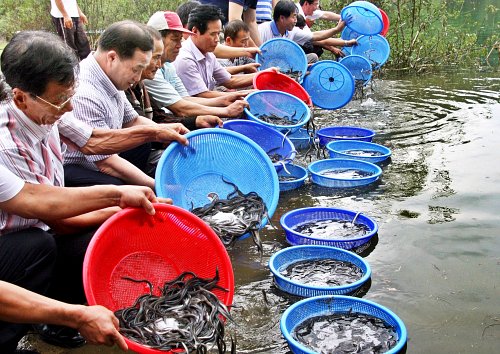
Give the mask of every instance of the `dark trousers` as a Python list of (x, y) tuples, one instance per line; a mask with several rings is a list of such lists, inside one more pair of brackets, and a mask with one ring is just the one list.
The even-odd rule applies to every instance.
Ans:
[[(53, 269), (56, 263), (57, 251), (55, 240), (51, 234), (38, 228), (32, 228), (0, 236), (0, 280), (15, 284), (31, 291), (42, 294), (47, 294), (52, 275)], [(16, 348), (18, 342), (28, 330), (29, 326), (25, 324), (16, 324), (0, 322), (0, 353), (12, 353)]]
[(64, 27), (64, 18), (56, 18), (52, 16), (52, 21), (54, 25), (59, 36), (75, 51), (77, 55), (81, 60), (87, 57), (91, 51), (89, 42), (86, 34), (83, 27), (80, 23), (80, 19), (77, 17), (72, 17), (73, 23), (73, 27), (70, 29)]
[[(59, 236), (55, 236), (50, 233), (37, 228), (30, 228), (0, 236), (0, 280), (6, 281), (40, 294), (45, 295), (64, 302), (81, 304), (85, 302), (82, 279), (82, 270), (84, 255), (95, 230), (79, 234)], [(18, 342), (26, 333), (30, 329), (29, 325), (0, 322), (0, 353), (10, 353), (14, 351)]]
[[(108, 184), (117, 185), (121, 185), (126, 184), (123, 180), (98, 171), (88, 169), (79, 165), (69, 164), (64, 166), (65, 184), (68, 187), (76, 187)], [(130, 162), (142, 171), (150, 176), (154, 177), (154, 172), (148, 164), (149, 155), (151, 154), (151, 143), (147, 143), (130, 150), (120, 153), (119, 156)]]

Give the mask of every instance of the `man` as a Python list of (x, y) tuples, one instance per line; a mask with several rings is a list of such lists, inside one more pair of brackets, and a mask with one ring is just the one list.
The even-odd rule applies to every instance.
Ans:
[[(241, 20), (233, 20), (228, 22), (224, 28), (224, 36), (225, 46), (239, 48), (247, 47), (250, 39), (249, 33), (249, 29), (246, 23)], [(255, 73), (260, 64), (255, 62), (256, 61), (245, 56), (227, 59), (218, 59), (219, 63), (232, 75), (240, 73)]]
[[(117, 129), (135, 126), (150, 125), (158, 125), (152, 121), (138, 115), (126, 98), (124, 90), (139, 82), (143, 69), (149, 64), (152, 55), (153, 41), (145, 26), (132, 21), (122, 21), (110, 25), (99, 38), (97, 50), (80, 63), (79, 86), (73, 99), (74, 115), (77, 119), (94, 128)], [(65, 155), (65, 163), (66, 185), (71, 186), (79, 186), (99, 184), (127, 184), (144, 185), (154, 189), (154, 179), (146, 174), (148, 167), (147, 163), (151, 148), (151, 144), (147, 143), (127, 151), (122, 151), (118, 154), (97, 155), (85, 155), (79, 151), (71, 151)]]
[[(15, 34), (3, 51), (0, 59), (6, 85), (0, 86), (0, 164), (28, 183), (64, 186), (63, 151), (67, 148), (78, 149), (86, 153), (97, 154), (113, 153), (122, 149), (126, 150), (145, 142), (154, 141), (168, 142), (174, 140), (186, 144), (187, 140), (172, 127), (183, 133), (187, 131), (182, 125), (173, 125), (169, 128), (156, 126), (136, 127), (121, 130), (93, 129), (74, 119), (71, 113), (72, 107), (71, 101), (76, 83), (75, 70), (78, 65), (78, 59), (73, 51), (56, 35), (42, 31), (25, 31)], [(47, 280), (37, 278), (34, 287), (40, 287), (55, 299), (71, 303), (84, 303), (81, 275), (84, 255), (93, 230), (117, 210), (103, 209), (74, 218), (46, 221), (23, 217), (9, 213), (0, 212), (0, 230), (1, 250), (9, 250), (0, 256), (2, 262), (7, 262), (9, 256), (14, 263), (29, 259), (17, 256), (14, 250), (31, 246), (36, 250), (41, 243), (40, 253), (41, 257), (29, 271), (37, 274), (39, 267), (54, 267), (49, 290)], [(71, 332), (66, 328), (51, 328), (44, 326), (41, 331), (45, 338), (53, 338), (53, 342), (69, 346), (82, 345), (85, 340), (75, 331)], [(50, 245), (49, 254), (57, 247), (57, 259), (44, 256), (41, 252), (46, 248), (46, 244)], [(85, 201), (77, 199), (67, 199), (76, 205)], [(60, 209), (53, 207), (50, 212), (57, 213)], [(6, 268), (13, 272), (18, 269)], [(10, 242), (8, 248), (4, 242)]]
[[(254, 58), (257, 53), (261, 54), (260, 53), (260, 49), (252, 43), (253, 47), (230, 47), (224, 46), (219, 44), (214, 51), (215, 57), (222, 59), (229, 59), (238, 57), (245, 56), (249, 58)], [(189, 15), (194, 8), (201, 4), (200, 2), (195, 0), (189, 0), (177, 6), (176, 12), (179, 16), (183, 27), (187, 30), (187, 26)], [(185, 39), (189, 38), (190, 33), (184, 33), (183, 38)]]
[(193, 10), (189, 16), (188, 29), (195, 34), (183, 42), (179, 55), (174, 63), (177, 72), (187, 90), (190, 95), (204, 97), (215, 97), (227, 94), (225, 92), (212, 91), (217, 85), (221, 85), (228, 89), (235, 89), (248, 87), (252, 84), (255, 74), (248, 74), (232, 75), (219, 64), (213, 52), (219, 42), (219, 36), (222, 29), (222, 14), (217, 7), (210, 5), (200, 5)]
[(76, 0), (51, 0), (51, 8), (50, 12), (54, 25), (59, 36), (73, 49), (74, 49), (80, 59), (84, 59), (91, 51), (88, 39), (83, 26), (87, 24), (88, 22), (87, 18), (78, 5)]
[[(282, 37), (292, 40), (298, 44), (303, 45), (310, 41), (313, 43), (326, 39), (336, 34), (341, 32), (345, 25), (345, 22), (341, 20), (337, 26), (333, 28), (325, 30), (312, 32), (308, 32), (297, 27), (295, 27), (297, 20), (297, 15), (298, 11), (294, 3), (290, 0), (279, 0), (275, 7), (273, 14), (273, 21), (260, 24), (259, 29), (262, 40), (265, 42), (273, 38), (278, 38)], [(316, 62), (318, 58), (317, 54), (313, 53), (307, 53), (308, 62), (311, 63)]]
[(154, 110), (162, 110), (168, 113), (172, 113), (176, 116), (185, 117), (201, 115), (215, 115), (221, 117), (238, 117), (242, 115), (244, 108), (248, 106), (247, 102), (240, 99), (244, 97), (248, 91), (229, 93), (223, 96), (211, 98), (195, 97), (190, 96), (183, 83), (177, 74), (176, 70), (173, 63), (178, 56), (181, 46), (183, 34), (193, 35), (193, 33), (182, 26), (179, 16), (175, 12), (167, 11), (159, 11), (152, 15), (147, 25), (159, 31), (162, 37), (164, 48), (162, 59), (163, 66), (157, 72), (152, 80), (144, 80), (145, 86), (149, 93), (152, 105)]
[(300, 14), (304, 16), (306, 20), (306, 23), (308, 26), (310, 28), (314, 22), (319, 19), (323, 20), (332, 21), (340, 21), (341, 18), (339, 14), (329, 11), (324, 11), (319, 8), (319, 0), (299, 0), (299, 3), (296, 3), (296, 6)]
[[(319, 8), (319, 0), (300, 0), (296, 5), (299, 14), (305, 17), (306, 24), (303, 28), (304, 31), (311, 32), (310, 28), (314, 23), (315, 20), (340, 21), (340, 15), (330, 11), (324, 11)], [(302, 46), (306, 53), (314, 52), (320, 57), (324, 49), (329, 50), (338, 57), (342, 57), (346, 54), (336, 46), (352, 46), (358, 43), (355, 39), (346, 41), (339, 38), (328, 38), (321, 41), (309, 42)]]
[[(89, 307), (65, 303), (43, 296), (51, 277), (56, 255), (56, 245), (52, 236), (40, 229), (29, 228), (0, 235), (0, 321), (0, 353), (14, 353), (19, 340), (31, 328), (25, 324), (42, 323), (71, 327), (80, 332), (89, 343), (112, 345), (116, 342), (121, 349), (126, 350), (127, 345), (118, 331), (118, 321), (112, 312), (100, 306)], [(72, 217), (99, 209), (113, 206), (126, 207), (143, 207), (150, 215), (155, 212), (152, 202), (158, 202), (150, 188), (137, 186), (100, 186), (76, 188), (64, 188), (41, 184), (26, 183), (0, 164), (0, 207), (2, 219), (17, 216), (25, 218), (49, 221)]]

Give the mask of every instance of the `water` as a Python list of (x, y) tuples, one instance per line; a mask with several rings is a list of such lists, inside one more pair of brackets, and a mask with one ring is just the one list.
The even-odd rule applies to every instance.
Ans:
[(385, 353), (396, 345), (397, 341), (397, 334), (394, 329), (383, 321), (376, 317), (359, 313), (346, 314), (339, 314), (313, 317), (301, 323), (295, 330), (293, 334), (294, 338), (307, 347), (321, 354), (341, 353), (368, 353), (372, 354)]
[(358, 169), (342, 168), (344, 169), (329, 169), (320, 171), (319, 175), (320, 174), (325, 177), (329, 177), (337, 179), (354, 179), (365, 178), (373, 175), (373, 173), (366, 171)]
[(363, 271), (358, 267), (354, 263), (332, 259), (310, 259), (308, 260), (303, 260), (292, 263), (280, 270), (280, 272), (284, 277), (304, 285), (321, 287), (334, 286), (340, 286), (354, 283), (355, 282), (363, 277)]
[(354, 150), (347, 150), (341, 151), (342, 153), (355, 156), (364, 157), (375, 157), (384, 155), (382, 152), (374, 150), (368, 150), (356, 149)]
[[(236, 287), (232, 312), (237, 324), (227, 326), (228, 331), (237, 334), (237, 353), (288, 354), (289, 349), (279, 330), (279, 317), (297, 298), (285, 295), (275, 288), (267, 263), (273, 253), (287, 246), (284, 232), (279, 226), (279, 217), (292, 209), (309, 206), (329, 206), (359, 211), (375, 219), (379, 226), (378, 238), (361, 254), (372, 268), (371, 286), (361, 294), (365, 298), (387, 307), (397, 314), (405, 324), (408, 331), (408, 353), (497, 353), (500, 346), (500, 162), (500, 73), (462, 71), (437, 74), (422, 74), (418, 77), (400, 78), (383, 77), (365, 90), (365, 99), (351, 102), (341, 110), (316, 112), (315, 121), (321, 128), (329, 125), (362, 126), (377, 132), (373, 142), (389, 146), (392, 151), (392, 162), (384, 166), (381, 182), (361, 189), (335, 190), (306, 183), (301, 189), (281, 193), (278, 207), (272, 219), (278, 230), (267, 227), (261, 232), (264, 250), (262, 259), (250, 238), (237, 242), (230, 253), (234, 269)], [(97, 353), (122, 353), (116, 348), (88, 346), (70, 351), (36, 343), (46, 353)], [(305, 166), (309, 161), (300, 156), (293, 161)]]
[(357, 238), (367, 234), (370, 230), (365, 224), (353, 223), (349, 220), (342, 220), (332, 219), (330, 220), (318, 220), (306, 222), (298, 224), (292, 228), (295, 232), (315, 238), (326, 239), (340, 239)]

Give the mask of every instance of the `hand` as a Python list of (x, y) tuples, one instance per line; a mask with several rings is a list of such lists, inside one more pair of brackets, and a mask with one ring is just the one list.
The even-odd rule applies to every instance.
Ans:
[(157, 198), (159, 203), (168, 204), (172, 205), (173, 204), (173, 200), (170, 198), (161, 198), (159, 197)]
[(175, 141), (179, 142), (183, 145), (188, 145), (188, 140), (182, 135), (190, 132), (185, 126), (180, 123), (163, 123), (158, 125), (160, 128), (157, 134), (155, 141), (159, 142), (168, 143)]
[(242, 115), (244, 108), (249, 107), (249, 105), (247, 101), (241, 100), (237, 100), (227, 107), (227, 117), (239, 117)]
[(112, 346), (116, 343), (121, 350), (127, 351), (128, 347), (122, 335), (118, 332), (119, 322), (112, 312), (104, 307), (96, 305), (97, 306), (83, 306), (78, 323), (76, 328), (89, 344), (105, 345)]
[(261, 65), (260, 63), (249, 63), (244, 65), (244, 73), (256, 73), (258, 71), (258, 67), (262, 66)]
[(260, 54), (261, 54), (261, 49), (260, 51), (259, 47), (246, 47), (245, 49), (247, 52), (246, 56), (250, 58), (254, 58), (257, 53)]
[(73, 21), (71, 17), (67, 16), (65, 16), (63, 20), (64, 22), (64, 27), (68, 29), (74, 28), (73, 27)]
[(358, 44), (358, 43), (356, 39), (351, 39), (346, 41), (346, 46), (354, 46)]
[(199, 128), (212, 128), (217, 126), (222, 127), (223, 123), (223, 122), (219, 117), (212, 115), (201, 115), (196, 117), (196, 127)]
[(86, 25), (88, 24), (88, 20), (85, 14), (84, 13), (80, 13), (80, 20), (82, 24)]
[(336, 27), (335, 26), (336, 33), (340, 33), (345, 27), (347, 22), (342, 19), (338, 22), (338, 23)]
[(345, 57), (345, 53), (340, 49), (336, 47), (333, 46), (330, 51), (336, 56), (339, 57)]
[(142, 186), (132, 186), (126, 185), (124, 186), (117, 186), (121, 194), (120, 198), (119, 205), (122, 209), (128, 207), (142, 207), (148, 214), (153, 215), (155, 214), (155, 210), (152, 203), (158, 202), (158, 200), (153, 192), (150, 188)]
[(214, 98), (215, 103), (216, 101), (216, 106), (221, 107), (226, 107), (228, 106), (235, 101), (244, 98), (246, 95), (246, 93), (241, 91), (230, 91), (225, 93), (225, 94)]

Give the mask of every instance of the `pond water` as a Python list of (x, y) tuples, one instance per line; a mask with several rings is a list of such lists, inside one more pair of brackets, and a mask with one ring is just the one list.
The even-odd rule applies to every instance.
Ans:
[[(274, 286), (267, 263), (273, 253), (287, 246), (284, 233), (279, 224), (280, 217), (292, 209), (309, 206), (330, 206), (360, 211), (376, 220), (379, 227), (378, 234), (367, 247), (359, 252), (372, 268), (372, 280), (357, 295), (387, 307), (396, 313), (405, 324), (408, 331), (407, 353), (495, 353), (500, 347), (500, 163), (500, 73), (476, 73), (469, 71), (425, 75), (409, 78), (393, 78), (386, 76), (375, 80), (372, 86), (366, 89), (363, 98), (354, 100), (342, 109), (335, 111), (317, 111), (315, 121), (318, 126), (351, 125), (368, 128), (377, 132), (373, 142), (389, 146), (392, 151), (392, 161), (384, 166), (381, 181), (364, 189), (343, 190), (329, 189), (307, 183), (298, 190), (281, 193), (278, 208), (272, 220), (277, 229), (268, 226), (260, 232), (265, 248), (261, 259), (250, 238), (238, 242), (229, 252), (233, 263), (236, 286), (232, 313), (237, 323), (228, 325), (228, 331), (237, 337), (237, 353), (291, 353), (279, 329), (280, 316), (290, 304), (298, 300), (282, 294)], [(120, 353), (116, 348), (87, 346), (68, 352), (75, 353)], [(45, 353), (59, 353), (55, 348), (36, 342), (36, 346)], [(311, 161), (300, 153), (296, 162), (304, 166)]]

